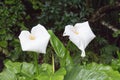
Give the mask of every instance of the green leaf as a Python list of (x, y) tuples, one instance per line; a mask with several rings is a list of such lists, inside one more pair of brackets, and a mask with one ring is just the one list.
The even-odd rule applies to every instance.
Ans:
[[(5, 63), (5, 68), (1, 74), (0, 72), (1, 77), (0, 75), (0, 80), (17, 80), (15, 79), (16, 77), (20, 79), (18, 80), (33, 80), (34, 77), (33, 77), (35, 74), (35, 68), (33, 64), (24, 62), (23, 63), (17, 62), (13, 62), (9, 60), (5, 60), (4, 65)], [(8, 73), (9, 74), (11, 75), (9, 77)], [(7, 77), (4, 75), (8, 75)]]
[(5, 63), (5, 65), (6, 69), (14, 73), (19, 73), (20, 72), (22, 63), (18, 62), (11, 62), (10, 60), (6, 60)]
[(48, 76), (45, 72), (43, 72), (38, 76), (35, 78), (38, 80), (50, 80), (49, 74)]
[(120, 60), (118, 59), (113, 59), (111, 63), (111, 67), (115, 70), (119, 71), (120, 73)]
[(52, 65), (44, 63), (45, 64), (40, 65), (39, 70), (40, 73), (39, 74), (36, 78), (38, 80), (50, 80), (50, 76), (53, 75), (52, 69)]
[[(43, 71), (41, 71), (39, 77), (38, 75), (36, 79), (39, 80), (64, 80), (64, 77), (66, 73), (66, 70), (64, 68), (60, 68), (58, 71), (53, 74), (54, 73), (48, 74), (48, 71), (47, 70)], [(49, 67), (51, 66), (46, 65)]]
[(5, 70), (4, 68), (3, 72), (0, 73), (0, 80), (37, 80), (35, 79), (40, 80), (63, 80), (66, 73), (66, 70), (64, 68), (60, 68), (59, 70), (54, 73), (52, 71), (52, 65), (44, 63), (45, 64), (39, 65), (39, 70), (40, 72), (38, 76), (35, 74), (36, 68), (35, 69), (34, 64), (30, 63), (22, 62), (23, 63), (17, 62), (13, 62), (9, 60), (7, 60), (3, 63), (5, 63)]
[(14, 4), (15, 0), (5, 0), (5, 4)]
[(61, 68), (56, 72), (55, 73), (52, 77), (51, 80), (64, 80), (64, 76), (66, 75), (66, 70), (63, 68)]
[(48, 30), (49, 34), (51, 35), (50, 42), (55, 52), (58, 56), (60, 59), (60, 64), (62, 67), (65, 66), (69, 66), (73, 64), (73, 62), (70, 56), (70, 54), (68, 50), (67, 50), (63, 44), (55, 35), (52, 31), (53, 30)]
[(7, 41), (0, 41), (0, 46), (4, 48), (6, 48), (8, 44)]
[(0, 29), (0, 34), (6, 34), (6, 30), (4, 29)]
[(117, 31), (113, 33), (113, 37), (118, 37), (120, 34), (120, 30)]
[(70, 72), (65, 76), (65, 80), (119, 80), (120, 78), (120, 74), (116, 71), (115, 71), (109, 66), (105, 66), (101, 64), (92, 63), (87, 65), (82, 66), (78, 65), (72, 68)]
[(6, 69), (1, 73), (0, 74), (0, 80), (17, 80), (17, 78), (14, 72), (10, 71), (7, 69)]
[(56, 53), (59, 57), (63, 58), (65, 54), (67, 51), (63, 44), (62, 43), (54, 34), (50, 29), (49, 31), (48, 31), (51, 36), (50, 41), (50, 42), (54, 49)]
[(21, 73), (26, 76), (29, 77), (31, 77), (35, 72), (35, 68), (33, 64), (24, 62), (23, 61), (22, 66)]
[[(52, 66), (49, 64), (44, 63), (40, 66), (39, 70), (41, 71), (39, 72), (47, 72), (48, 75), (51, 75), (53, 73)], [(41, 74), (41, 73), (40, 73), (40, 74)]]

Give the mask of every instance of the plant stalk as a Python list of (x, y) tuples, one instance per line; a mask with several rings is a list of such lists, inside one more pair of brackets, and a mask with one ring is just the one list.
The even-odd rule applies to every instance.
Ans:
[(36, 74), (39, 75), (38, 62), (38, 54), (37, 53), (33, 53), (34, 55), (34, 64), (36, 68)]
[(52, 52), (52, 64), (53, 74), (55, 72), (55, 68), (54, 59), (54, 54)]

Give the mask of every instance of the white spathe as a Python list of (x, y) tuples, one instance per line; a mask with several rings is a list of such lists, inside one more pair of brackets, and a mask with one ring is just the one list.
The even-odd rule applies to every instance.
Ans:
[(39, 24), (38, 25), (32, 28), (31, 32), (25, 30), (21, 31), (20, 35), (19, 36), (20, 41), (21, 45), (23, 51), (33, 51), (39, 53), (46, 53), (46, 50), (50, 37), (49, 33), (47, 31), (44, 26), (43, 26)]
[(69, 36), (69, 39), (82, 51), (81, 56), (81, 57), (85, 57), (85, 49), (90, 42), (95, 38), (95, 34), (94, 34), (89, 26), (88, 22), (83, 22), (85, 23), (76, 23), (75, 26), (71, 25), (69, 25), (65, 26), (65, 30), (63, 34), (63, 36)]

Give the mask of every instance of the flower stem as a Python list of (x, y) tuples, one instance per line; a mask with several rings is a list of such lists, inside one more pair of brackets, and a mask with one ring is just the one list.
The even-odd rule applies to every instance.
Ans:
[(53, 74), (55, 70), (54, 59), (54, 54), (52, 52), (52, 62)]
[(33, 53), (34, 55), (34, 62), (36, 69), (36, 74), (39, 75), (38, 62), (38, 54), (37, 53)]

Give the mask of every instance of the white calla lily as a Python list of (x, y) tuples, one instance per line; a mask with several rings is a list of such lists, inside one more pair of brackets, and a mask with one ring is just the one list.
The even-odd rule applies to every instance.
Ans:
[(65, 26), (65, 32), (64, 30), (63, 36), (69, 36), (69, 38), (82, 52), (81, 57), (85, 57), (85, 49), (90, 42), (95, 38), (95, 34), (94, 34), (89, 26), (88, 22), (83, 22), (85, 23), (76, 23), (75, 26), (69, 25)]
[(50, 36), (46, 29), (44, 28), (45, 27), (39, 24), (38, 25), (32, 28), (31, 33), (30, 32), (25, 30), (20, 33), (19, 37), (21, 45), (23, 51), (32, 51), (40, 53), (46, 53), (46, 49), (50, 38)]

